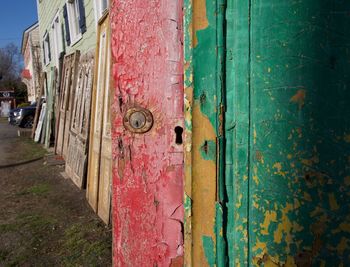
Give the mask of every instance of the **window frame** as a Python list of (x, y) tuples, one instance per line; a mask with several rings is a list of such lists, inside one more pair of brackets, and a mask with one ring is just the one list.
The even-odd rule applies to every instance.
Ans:
[[(69, 27), (70, 42), (70, 46), (72, 46), (78, 42), (82, 37), (82, 34), (81, 29), (79, 23), (81, 13), (79, 9), (79, 5), (78, 0), (66, 0), (67, 12)], [(75, 14), (77, 16), (74, 18)], [(75, 31), (79, 30), (78, 31), (78, 32)]]
[(60, 14), (58, 10), (51, 24), (51, 27), (50, 27), (52, 35), (52, 43), (54, 55), (55, 60), (56, 64), (59, 64), (59, 60), (61, 52), (65, 49), (64, 48), (63, 43), (64, 41), (61, 28), (61, 23)]
[(106, 0), (106, 3), (107, 5), (105, 9), (102, 9), (102, 5), (104, 0), (96, 0), (94, 1), (95, 15), (95, 24), (96, 28), (97, 28), (99, 20), (103, 17), (105, 13), (109, 10), (110, 2), (109, 0)]
[(50, 38), (49, 33), (50, 32), (46, 31), (43, 37), (43, 62), (45, 66), (49, 65), (51, 61), (51, 60), (50, 53), (51, 55), (50, 46)]

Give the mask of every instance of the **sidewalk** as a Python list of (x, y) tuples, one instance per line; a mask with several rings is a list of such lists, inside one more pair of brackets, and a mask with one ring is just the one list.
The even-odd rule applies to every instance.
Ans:
[[(105, 226), (90, 208), (85, 199), (85, 191), (78, 190), (71, 181), (63, 178), (60, 174), (63, 170), (63, 166), (50, 164), (46, 156), (47, 152), (29, 139), (17, 137), (17, 128), (7, 124), (4, 120), (0, 120), (0, 266), (111, 266), (111, 229)], [(41, 159), (30, 163), (20, 164), (14, 167), (5, 167), (37, 158)]]

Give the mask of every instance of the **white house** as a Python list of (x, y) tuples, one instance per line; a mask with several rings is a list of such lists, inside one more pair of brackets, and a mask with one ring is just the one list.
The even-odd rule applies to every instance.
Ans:
[(28, 101), (34, 102), (38, 96), (39, 89), (39, 85), (40, 73), (42, 69), (41, 65), (40, 52), (39, 29), (39, 25), (36, 21), (36, 23), (32, 25), (23, 32), (21, 52), (24, 58), (24, 68), (22, 72), (22, 80), (27, 86), (28, 97)]

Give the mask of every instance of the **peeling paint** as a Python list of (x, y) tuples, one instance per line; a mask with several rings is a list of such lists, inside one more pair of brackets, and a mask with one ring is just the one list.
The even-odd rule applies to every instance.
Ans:
[(215, 258), (215, 245), (213, 239), (209, 236), (203, 236), (202, 239), (203, 246), (205, 254), (205, 258), (206, 258), (208, 262), (207, 261), (208, 266), (213, 267), (215, 266), (216, 259)]
[(269, 227), (272, 221), (273, 222), (277, 222), (277, 215), (276, 211), (267, 211), (265, 214), (265, 218), (263, 224), (260, 224), (261, 230), (261, 234), (264, 235), (268, 235), (269, 233)]
[(198, 43), (198, 39), (197, 34), (198, 31), (206, 29), (209, 25), (206, 8), (206, 1), (204, 0), (193, 0), (193, 10), (196, 10), (193, 14), (193, 28), (195, 35), (194, 33), (193, 47), (196, 47)]
[(305, 103), (306, 91), (306, 90), (301, 89), (303, 90), (298, 90), (296, 94), (290, 99), (290, 101), (298, 104), (300, 109), (301, 108), (304, 106)]
[[(187, 212), (191, 202), (189, 196), (184, 199), (183, 188), (183, 145), (176, 141), (175, 127), (184, 127), (183, 72), (183, 52), (182, 1), (174, 1), (112, 0), (110, 10), (112, 56), (113, 60), (114, 100), (112, 108), (114, 116), (112, 128), (113, 179), (113, 266), (180, 266), (184, 259), (184, 231), (188, 231), (184, 226), (184, 201)], [(137, 134), (124, 128), (123, 117), (127, 109), (141, 107), (149, 110), (153, 114), (154, 124), (150, 131), (143, 134)]]

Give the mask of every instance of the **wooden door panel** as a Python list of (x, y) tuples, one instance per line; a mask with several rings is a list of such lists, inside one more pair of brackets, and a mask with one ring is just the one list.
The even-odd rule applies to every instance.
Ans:
[(56, 90), (57, 80), (57, 71), (55, 67), (52, 67), (50, 71), (51, 72), (49, 84), (49, 87), (47, 91), (47, 97), (46, 99), (47, 107), (46, 126), (44, 130), (45, 140), (45, 147), (48, 148), (50, 147), (51, 137), (53, 127), (54, 119), (54, 113), (53, 115), (54, 109), (54, 98)]
[(94, 68), (94, 56), (93, 52), (88, 52), (80, 57), (80, 59), (77, 71), (77, 80), (74, 99), (72, 102), (72, 114), (69, 135), (68, 151), (66, 159), (66, 171), (73, 181), (79, 188), (83, 188), (85, 185), (86, 172), (88, 148), (88, 133), (90, 118), (91, 96)]
[(111, 193), (112, 173), (111, 144), (111, 140), (104, 140), (102, 148), (106, 147), (107, 149), (103, 150), (101, 155), (100, 174), (98, 198), (98, 214), (105, 223), (109, 225), (110, 219)]
[[(104, 105), (102, 134), (101, 151), (100, 168), (99, 179), (98, 202), (98, 215), (108, 224), (110, 220), (111, 202), (111, 194), (112, 172), (112, 153), (111, 130), (111, 107), (112, 103), (111, 92), (110, 65), (110, 49), (108, 49), (106, 57), (106, 69), (105, 73), (106, 81), (106, 88), (104, 96), (103, 105)], [(109, 43), (109, 35), (107, 39)]]
[(59, 98), (59, 104), (58, 123), (57, 132), (56, 147), (55, 149), (57, 154), (62, 155), (63, 146), (64, 138), (64, 132), (65, 122), (67, 103), (69, 92), (69, 81), (71, 73), (71, 71), (70, 64), (71, 66), (73, 59), (74, 61), (74, 55), (72, 54), (64, 57), (63, 63), (63, 67), (61, 83), (61, 90)]
[(108, 58), (109, 44), (108, 23), (109, 25), (108, 15), (105, 15), (99, 23), (97, 47), (96, 52), (96, 65), (94, 82), (92, 104), (91, 126), (90, 135), (89, 160), (87, 183), (87, 198), (89, 203), (96, 212), (98, 211), (99, 183), (101, 164), (100, 166), (101, 158), (101, 152), (103, 128), (104, 122), (103, 120), (104, 116), (104, 99), (106, 90), (109, 90), (109, 84), (107, 81), (106, 73)]
[(61, 85), (61, 89), (59, 101), (59, 115), (57, 131), (56, 147), (55, 148), (56, 154), (63, 156), (65, 155), (68, 146), (68, 142), (70, 119), (70, 111), (72, 104), (72, 99), (73, 89), (71, 89), (75, 87), (75, 71), (80, 54), (79, 50), (73, 53), (65, 56), (63, 63)]
[[(113, 254), (114, 266), (180, 266), (183, 261), (183, 146), (182, 142), (184, 119), (182, 105), (183, 107), (182, 14), (182, 1), (167, 0), (145, 1), (140, 0), (132, 1), (115, 0), (111, 10), (111, 40), (113, 55), (113, 67), (114, 91), (112, 135), (114, 164), (113, 169), (113, 216), (114, 228), (113, 235), (114, 241)], [(133, 123), (128, 114), (136, 111), (138, 116), (145, 121), (153, 121), (153, 127), (143, 132), (138, 131), (138, 119), (134, 128), (130, 127)], [(174, 135), (176, 128), (179, 134)]]

